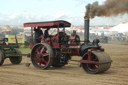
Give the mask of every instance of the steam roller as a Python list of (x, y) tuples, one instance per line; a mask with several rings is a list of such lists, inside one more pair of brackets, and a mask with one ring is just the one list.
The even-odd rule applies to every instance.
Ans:
[[(53, 35), (49, 35), (46, 39), (44, 36), (46, 35), (42, 35), (39, 39), (38, 43), (33, 43), (33, 45), (30, 56), (32, 61), (33, 66), (39, 69), (46, 69), (50, 67), (59, 67), (59, 68), (64, 66), (68, 63), (72, 56), (80, 56), (81, 58), (82, 59), (78, 61), (84, 70), (88, 73), (92, 74), (101, 73), (106, 71), (110, 68), (112, 60), (108, 54), (104, 52), (104, 50), (99, 44), (99, 39), (95, 39), (91, 42), (90, 43), (89, 36), (89, 18), (90, 17), (86, 16), (84, 18), (85, 25), (84, 26), (84, 41), (80, 41), (80, 39), (79, 35), (73, 35), (69, 36), (65, 31), (65, 27), (70, 27), (71, 25), (71, 23), (62, 20), (56, 21), (37, 22), (25, 23), (24, 26), (27, 27), (32, 27), (31, 30), (32, 32), (30, 33), (33, 33), (33, 26), (36, 30), (36, 26), (38, 29), (39, 30), (43, 29), (48, 30), (57, 28), (57, 34)], [(31, 39), (33, 39), (33, 34), (31, 34)], [(62, 28), (62, 31), (60, 31), (60, 28)]]

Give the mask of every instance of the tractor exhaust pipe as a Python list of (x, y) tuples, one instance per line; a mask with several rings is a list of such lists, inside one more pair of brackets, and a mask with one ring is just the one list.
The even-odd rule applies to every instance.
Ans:
[(90, 17), (86, 16), (84, 18), (84, 43), (87, 44), (89, 43), (89, 18)]

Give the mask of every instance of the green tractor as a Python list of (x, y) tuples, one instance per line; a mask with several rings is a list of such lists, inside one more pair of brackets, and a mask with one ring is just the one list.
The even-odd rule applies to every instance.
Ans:
[(22, 60), (22, 56), (21, 51), (20, 51), (17, 49), (15, 48), (19, 48), (16, 34), (15, 37), (16, 43), (14, 44), (9, 44), (8, 42), (8, 38), (5, 38), (4, 35), (0, 34), (0, 66), (3, 64), (5, 59), (8, 58), (9, 58), (12, 64), (20, 64)]

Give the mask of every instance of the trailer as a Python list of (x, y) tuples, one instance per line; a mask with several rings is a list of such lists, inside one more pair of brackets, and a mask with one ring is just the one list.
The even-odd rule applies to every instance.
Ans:
[(15, 38), (16, 42), (15, 44), (9, 44), (8, 42), (8, 38), (2, 37), (0, 40), (0, 66), (3, 65), (5, 59), (8, 58), (9, 58), (11, 63), (14, 64), (20, 64), (22, 60), (22, 55), (21, 51), (16, 48), (20, 48), (19, 47), (17, 39), (17, 37), (15, 34)]

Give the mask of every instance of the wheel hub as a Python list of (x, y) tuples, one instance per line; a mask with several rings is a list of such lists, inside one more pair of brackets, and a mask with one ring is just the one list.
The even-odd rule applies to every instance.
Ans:
[(40, 54), (38, 54), (38, 58), (40, 58), (41, 60), (42, 56), (41, 54)]

